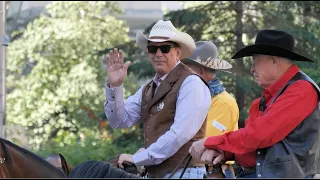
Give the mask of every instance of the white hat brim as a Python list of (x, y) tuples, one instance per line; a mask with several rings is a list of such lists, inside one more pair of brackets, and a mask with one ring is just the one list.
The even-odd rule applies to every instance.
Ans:
[(141, 48), (143, 51), (148, 52), (147, 48), (148, 42), (148, 41), (157, 42), (162, 42), (171, 41), (177, 43), (178, 43), (181, 48), (181, 54), (180, 59), (183, 59), (188, 57), (191, 56), (194, 51), (196, 47), (195, 43), (191, 36), (185, 33), (181, 32), (176, 32), (176, 35), (168, 39), (150, 39), (145, 36), (141, 31), (137, 31), (136, 36), (136, 42), (139, 48)]

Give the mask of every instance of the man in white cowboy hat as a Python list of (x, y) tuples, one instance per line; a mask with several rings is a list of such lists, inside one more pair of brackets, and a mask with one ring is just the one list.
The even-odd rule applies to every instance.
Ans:
[[(153, 79), (145, 85), (140, 88), (134, 95), (129, 97), (124, 104), (123, 98), (122, 85), (130, 62), (124, 64), (123, 53), (115, 49), (106, 57), (107, 67), (108, 82), (106, 86), (106, 93), (107, 99), (105, 103), (105, 112), (112, 128), (127, 128), (139, 122), (143, 123), (145, 148), (133, 155), (127, 154), (120, 155), (118, 164), (121, 168), (123, 161), (131, 162), (138, 166), (144, 166), (149, 177), (156, 178), (168, 177), (171, 172), (179, 165), (180, 170), (176, 172), (173, 178), (179, 177), (182, 172), (184, 165), (179, 163), (188, 153), (189, 148), (193, 142), (205, 137), (206, 116), (210, 106), (210, 92), (208, 86), (205, 81), (189, 68), (179, 61), (191, 55), (195, 49), (195, 43), (191, 36), (185, 33), (177, 31), (170, 21), (165, 21), (159, 20), (153, 27), (150, 32), (149, 38), (145, 37), (141, 32), (137, 32), (136, 42), (139, 47), (148, 53), (150, 61), (156, 73)], [(205, 173), (205, 169), (204, 164), (199, 161), (192, 160), (183, 177), (196, 178), (202, 178)]]
[[(212, 161), (214, 156), (213, 164), (226, 160), (235, 159), (242, 167), (238, 177), (245, 178), (311, 178), (316, 174), (320, 173), (320, 94), (320, 90), (317, 84), (294, 64), (294, 61), (313, 61), (294, 52), (293, 50), (295, 41), (292, 35), (282, 31), (272, 30), (262, 30), (258, 34), (254, 45), (247, 46), (236, 53), (233, 58), (240, 58), (248, 56), (253, 56), (253, 64), (251, 68), (255, 81), (263, 88), (262, 97), (253, 101), (249, 111), (249, 116), (245, 122), (245, 127), (235, 131), (218, 136), (209, 137), (194, 143), (190, 149), (190, 153), (194, 159), (202, 159), (205, 161)], [(209, 149), (212, 153), (203, 153)]]
[[(207, 116), (207, 120), (206, 137), (213, 136), (221, 135), (228, 132), (233, 131), (238, 129), (239, 109), (236, 100), (226, 91), (224, 87), (216, 76), (216, 70), (230, 72), (227, 70), (232, 68), (231, 64), (225, 60), (219, 59), (217, 58), (218, 54), (218, 50), (214, 43), (210, 41), (199, 41), (195, 43), (196, 45), (196, 49), (193, 54), (189, 57), (182, 60), (182, 62), (189, 66), (203, 78), (209, 85), (211, 96), (211, 105)], [(232, 165), (235, 161), (230, 161), (222, 166), (227, 166), (225, 174), (227, 178), (231, 178), (229, 172), (234, 173)], [(215, 166), (214, 172), (218, 173), (223, 171), (220, 166)], [(208, 171), (212, 171), (211, 169)], [(210, 164), (212, 163), (208, 162)]]

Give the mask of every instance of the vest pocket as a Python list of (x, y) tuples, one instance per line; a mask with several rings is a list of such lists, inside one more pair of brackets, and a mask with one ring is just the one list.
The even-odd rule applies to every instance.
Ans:
[(274, 159), (276, 160), (268, 161), (267, 164), (266, 169), (262, 170), (269, 173), (266, 174), (266, 177), (279, 178), (284, 178), (295, 177), (295, 175), (299, 170), (296, 169), (290, 156), (285, 156), (287, 157), (280, 158)]
[(278, 164), (281, 164), (285, 162), (292, 161), (292, 159), (290, 155), (289, 155), (287, 156), (286, 156), (278, 158), (271, 160), (266, 161), (267, 165), (270, 166)]

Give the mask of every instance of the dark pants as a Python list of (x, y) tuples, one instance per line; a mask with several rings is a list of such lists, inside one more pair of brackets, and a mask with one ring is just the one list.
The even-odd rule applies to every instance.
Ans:
[[(255, 172), (249, 172), (247, 173), (243, 171), (241, 172), (240, 173), (236, 178), (238, 179), (247, 178), (257, 178), (257, 177)], [(304, 177), (307, 179), (311, 179), (314, 177), (311, 175), (306, 176), (308, 177)]]
[(257, 177), (255, 172), (249, 172), (241, 171), (243, 172), (239, 172), (241, 173), (236, 176), (237, 179), (240, 179), (245, 178), (243, 179), (250, 178), (257, 178)]

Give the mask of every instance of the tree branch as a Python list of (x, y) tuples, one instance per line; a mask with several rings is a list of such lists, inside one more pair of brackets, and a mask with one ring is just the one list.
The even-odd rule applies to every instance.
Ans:
[(98, 128), (100, 129), (104, 128), (108, 125), (107, 121), (104, 120), (96, 116), (91, 108), (87, 107), (83, 105), (80, 105), (80, 108), (86, 112), (87, 112), (89, 117), (94, 120), (95, 120), (99, 123)]

